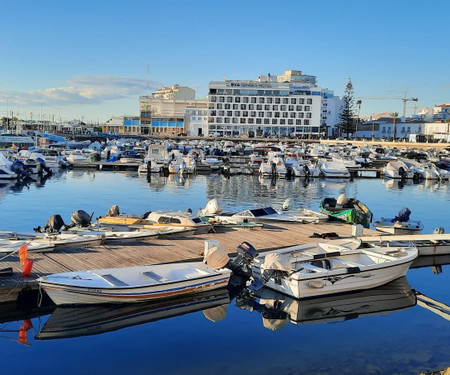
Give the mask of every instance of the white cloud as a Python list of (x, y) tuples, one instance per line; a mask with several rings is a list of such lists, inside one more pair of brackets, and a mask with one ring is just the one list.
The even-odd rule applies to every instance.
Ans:
[(159, 87), (159, 83), (153, 82), (149, 89), (147, 80), (129, 77), (113, 76), (91, 76), (81, 75), (75, 76), (68, 86), (48, 88), (26, 92), (0, 91), (0, 102), (5, 102), (7, 97), (10, 104), (27, 105), (45, 104), (46, 106), (88, 104), (97, 105), (106, 101), (128, 98), (135, 98), (138, 102), (138, 96), (147, 94), (154, 90), (155, 86)]

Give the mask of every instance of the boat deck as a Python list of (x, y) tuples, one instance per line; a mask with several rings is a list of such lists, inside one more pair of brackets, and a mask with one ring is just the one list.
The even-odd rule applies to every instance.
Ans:
[[(54, 273), (101, 268), (108, 268), (165, 263), (202, 259), (205, 240), (219, 240), (220, 246), (227, 250), (230, 254), (234, 254), (238, 245), (245, 241), (249, 242), (259, 251), (267, 251), (276, 248), (305, 243), (321, 241), (316, 237), (310, 237), (315, 233), (322, 235), (326, 233), (335, 233), (340, 236), (347, 237), (352, 234), (352, 226), (348, 224), (333, 222), (323, 223), (274, 223), (251, 229), (247, 228), (227, 228), (216, 232), (198, 235), (176, 236), (145, 240), (133, 240), (117, 243), (106, 243), (102, 245), (87, 248), (75, 248), (43, 253), (29, 253), (29, 258), (33, 259), (32, 275), (28, 277), (20, 277), (23, 267), (19, 265), (19, 258), (17, 254), (12, 255), (1, 261), (0, 268), (12, 267), (14, 272), (13, 276), (0, 276), (0, 302), (16, 300), (20, 291), (39, 288), (35, 278), (40, 276)], [(376, 232), (365, 228), (364, 233), (369, 234)]]

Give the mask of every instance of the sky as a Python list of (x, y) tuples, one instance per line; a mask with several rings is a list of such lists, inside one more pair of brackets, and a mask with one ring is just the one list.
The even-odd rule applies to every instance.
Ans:
[(112, 116), (139, 115), (139, 96), (150, 94), (160, 87), (177, 84), (194, 88), (197, 98), (207, 97), (209, 81), (256, 79), (261, 74), (281, 74), (286, 70), (300, 70), (305, 74), (316, 76), (320, 87), (328, 88), (341, 97), (350, 78), (354, 88), (354, 97), (362, 101), (361, 117), (386, 112), (403, 112), (402, 98), (418, 98), (418, 102), (407, 102), (407, 116), (422, 108), (450, 102), (450, 29), (448, 25), (450, 6), (449, 0), (388, 0), (366, 1), (328, 0), (226, 0), (108, 0), (2, 0), (0, 7), (0, 118), (9, 112), (22, 119), (66, 121), (77, 119), (93, 123), (102, 123)]

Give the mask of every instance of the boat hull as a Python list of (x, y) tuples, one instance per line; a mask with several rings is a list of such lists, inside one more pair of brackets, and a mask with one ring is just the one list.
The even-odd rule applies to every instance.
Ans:
[(284, 293), (298, 299), (308, 298), (349, 292), (357, 290), (363, 290), (375, 288), (388, 283), (406, 275), (407, 272), (413, 260), (408, 262), (389, 267), (385, 269), (367, 269), (355, 274), (326, 272), (327, 275), (311, 277), (299, 280), (294, 278), (286, 279), (281, 279), (280, 285), (272, 279), (267, 282), (266, 286), (277, 291)]
[[(150, 282), (146, 284), (134, 286), (117, 286), (111, 285), (105, 286), (96, 282), (95, 277), (91, 279), (87, 278), (87, 272), (78, 273), (72, 272), (52, 275), (38, 279), (41, 288), (47, 293), (54, 303), (58, 305), (89, 304), (130, 303), (142, 302), (193, 294), (225, 287), (228, 285), (229, 280), (231, 273), (229, 270), (222, 270), (219, 272), (212, 272), (204, 274), (192, 276), (192, 278), (188, 275), (178, 279), (161, 282)], [(158, 266), (147, 266), (149, 272), (158, 271)], [(95, 270), (89, 275), (95, 275), (101, 273), (106, 270)], [(203, 266), (195, 264), (191, 264), (194, 268)], [(86, 284), (84, 285), (72, 285), (74, 284)], [(145, 270), (138, 272), (145, 273)]]

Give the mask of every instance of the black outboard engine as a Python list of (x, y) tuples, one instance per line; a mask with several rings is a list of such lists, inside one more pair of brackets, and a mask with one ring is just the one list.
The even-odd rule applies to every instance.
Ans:
[(86, 211), (81, 210), (77, 210), (72, 213), (70, 226), (72, 227), (76, 226), (81, 227), (86, 227), (90, 226), (93, 214), (89, 215)]
[(16, 173), (19, 177), (29, 177), (30, 175), (29, 171), (27, 171), (22, 161), (15, 161), (11, 166), (10, 168), (12, 172)]
[(68, 227), (64, 222), (63, 218), (58, 214), (54, 215), (53, 215), (48, 219), (46, 224), (43, 228), (39, 226), (38, 227), (33, 229), (35, 232), (40, 233), (56, 233), (60, 231), (61, 230), (66, 230)]
[(393, 220), (394, 222), (398, 221), (401, 222), (405, 222), (409, 221), (411, 212), (406, 206), (405, 208), (401, 209), (397, 215)]
[(247, 242), (242, 242), (237, 248), (237, 253), (238, 253), (237, 257), (232, 260), (227, 264), (227, 268), (231, 269), (235, 274), (242, 275), (251, 276), (251, 264), (258, 254), (256, 250), (252, 245)]
[(310, 177), (310, 170), (308, 166), (306, 165), (304, 165), (303, 168), (305, 175), (305, 177)]

